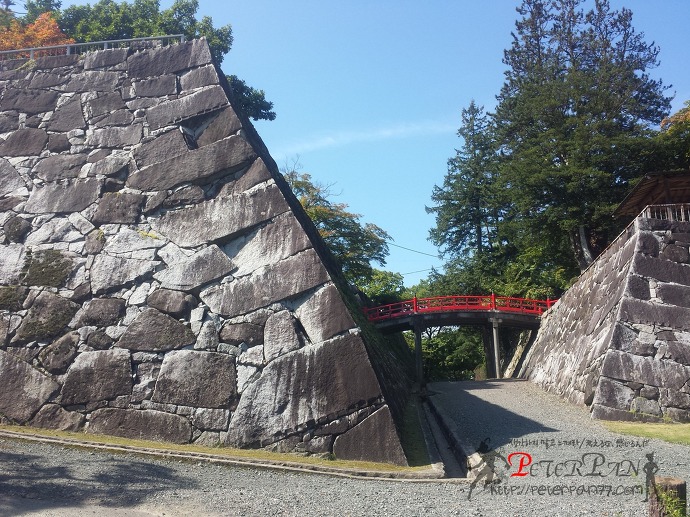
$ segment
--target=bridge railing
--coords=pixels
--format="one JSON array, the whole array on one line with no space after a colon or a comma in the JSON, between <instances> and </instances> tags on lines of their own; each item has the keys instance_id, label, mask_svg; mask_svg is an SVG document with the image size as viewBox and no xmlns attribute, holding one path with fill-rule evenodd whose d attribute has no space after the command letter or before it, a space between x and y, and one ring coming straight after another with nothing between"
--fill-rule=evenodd
<instances>
[{"instance_id":1,"label":"bridge railing","mask_svg":"<svg viewBox=\"0 0 690 517\"><path fill-rule=\"evenodd\" d=\"M173 43L184 43L186 37L182 34L167 35L148 37L100 41L81 43L76 43L54 46L37 47L13 50L0 51L0 61L23 58L34 59L37 57L79 54L91 51L130 47L145 47L153 45L167 45Z\"/></svg>"},{"instance_id":2,"label":"bridge railing","mask_svg":"<svg viewBox=\"0 0 690 517\"><path fill-rule=\"evenodd\" d=\"M371 322L377 322L419 314L437 312L470 311L492 311L516 313L535 315L541 315L554 304L554 300L541 300L511 297L503 297L492 295L447 296L424 298L417 298L371 308L364 308L363 312Z\"/></svg>"}]
</instances>

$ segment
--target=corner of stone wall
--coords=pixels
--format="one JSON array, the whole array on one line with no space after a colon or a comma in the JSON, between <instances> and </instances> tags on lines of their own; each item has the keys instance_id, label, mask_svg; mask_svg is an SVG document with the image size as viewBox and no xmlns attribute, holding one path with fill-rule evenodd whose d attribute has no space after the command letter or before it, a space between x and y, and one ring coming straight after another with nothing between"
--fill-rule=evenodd
<instances>
[{"instance_id":1,"label":"corner of stone wall","mask_svg":"<svg viewBox=\"0 0 690 517\"><path fill-rule=\"evenodd\" d=\"M238 102L227 79L217 67L221 82L231 103L241 120L245 136L266 164L274 180L284 196L293 213L307 234L343 299L350 314L361 331L364 343L382 389L385 399L388 403L396 428L400 433L405 408L413 383L413 357L408 347L399 341L382 335L367 321L362 312L361 307L332 254L321 238L314 224L291 189L250 120L238 107Z\"/></svg>"},{"instance_id":2,"label":"corner of stone wall","mask_svg":"<svg viewBox=\"0 0 690 517\"><path fill-rule=\"evenodd\" d=\"M0 254L0 421L203 445L228 445L329 454L339 440L339 454L365 460L368 451L351 445L375 428L379 444L393 444L375 453L385 461L404 462L394 423L404 388L403 370L359 322L361 316L328 252L249 121L233 108L224 74L214 65L206 42L195 40L182 44L142 50L118 49L25 62L0 69L4 89L0 107Z\"/></svg>"},{"instance_id":3,"label":"corner of stone wall","mask_svg":"<svg viewBox=\"0 0 690 517\"><path fill-rule=\"evenodd\" d=\"M637 218L638 243L618 317L614 338L603 362L596 396L592 405L592 417L600 419L638 421L690 421L690 252L690 223Z\"/></svg>"}]
</instances>

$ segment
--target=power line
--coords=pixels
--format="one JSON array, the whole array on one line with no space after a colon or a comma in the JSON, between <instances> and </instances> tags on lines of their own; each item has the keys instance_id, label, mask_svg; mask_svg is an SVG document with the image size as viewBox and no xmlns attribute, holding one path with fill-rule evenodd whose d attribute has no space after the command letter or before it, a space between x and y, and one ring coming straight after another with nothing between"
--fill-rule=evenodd
<instances>
[{"instance_id":1,"label":"power line","mask_svg":"<svg viewBox=\"0 0 690 517\"><path fill-rule=\"evenodd\" d=\"M393 242L388 242L387 244L391 246L392 246L416 253L440 259L439 255L434 255L409 248L392 243Z\"/></svg>"},{"instance_id":2,"label":"power line","mask_svg":"<svg viewBox=\"0 0 690 517\"><path fill-rule=\"evenodd\" d=\"M431 271L435 268L432 268L428 269L420 270L406 273L402 273L400 274L404 276L407 275L413 274L415 273L419 273L424 272Z\"/></svg>"}]
</instances>

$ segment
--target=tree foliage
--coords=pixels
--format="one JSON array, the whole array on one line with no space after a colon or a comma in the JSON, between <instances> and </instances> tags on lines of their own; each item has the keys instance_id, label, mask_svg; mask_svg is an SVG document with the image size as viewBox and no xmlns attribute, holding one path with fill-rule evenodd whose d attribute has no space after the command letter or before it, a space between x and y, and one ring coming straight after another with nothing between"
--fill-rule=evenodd
<instances>
[{"instance_id":1,"label":"tree foliage","mask_svg":"<svg viewBox=\"0 0 690 517\"><path fill-rule=\"evenodd\" d=\"M26 25L21 24L17 19L11 20L8 28L0 31L0 50L9 50L33 47L50 46L67 44L75 42L61 31L51 13L43 13L34 22Z\"/></svg>"},{"instance_id":2,"label":"tree foliage","mask_svg":"<svg viewBox=\"0 0 690 517\"><path fill-rule=\"evenodd\" d=\"M478 107L473 100L469 107L462 110L462 123L457 135L463 139L463 147L456 151L456 156L448 160L448 171L445 177L443 187L434 187L431 198L435 205L427 208L427 212L436 214L436 227L431 230L430 235L432 242L453 257L469 254L481 254L492 250L496 244L497 228L501 210L495 187L495 177L497 170L497 160L490 129L490 122L482 107Z\"/></svg>"},{"instance_id":3,"label":"tree foliage","mask_svg":"<svg viewBox=\"0 0 690 517\"><path fill-rule=\"evenodd\" d=\"M309 216L340 266L347 280L353 285L362 286L373 279L374 271L371 262L385 265L385 259L389 251L387 242L391 238L383 229L371 223L360 223L361 215L349 212L347 204L330 202L331 191L329 187L313 181L309 174L299 172L297 163L282 170L294 193Z\"/></svg>"},{"instance_id":4,"label":"tree foliage","mask_svg":"<svg viewBox=\"0 0 690 517\"><path fill-rule=\"evenodd\" d=\"M441 247L449 258L444 274L432 273L430 280L437 290L461 292L490 292L539 298L559 295L618 233L621 226L610 215L628 191L630 182L647 171L678 162L682 131L676 137L669 128L665 141L656 137L656 126L668 112L670 103L663 82L651 78L648 72L656 66L659 49L634 30L630 9L611 10L608 0L522 0L511 47L503 54L507 69L494 114L487 115L473 103L462 112L462 124L458 133L464 144L450 161L443 186L434 188L430 211L436 214L436 226L430 231L431 240ZM684 128L684 112L668 120L669 127Z\"/></svg>"},{"instance_id":5,"label":"tree foliage","mask_svg":"<svg viewBox=\"0 0 690 517\"><path fill-rule=\"evenodd\" d=\"M650 78L648 71L658 65L658 47L645 42L644 35L636 32L632 24L632 12L627 9L611 11L608 0L595 0L593 8L584 11L585 0L524 0L517 12L523 17L517 22L512 45L505 53L504 62L508 67L494 117L496 142L503 158L500 179L501 188L509 189L514 206L514 219L519 221L523 235L538 235L540 241L557 240L552 247L567 243L579 269L584 269L619 231L610 216L617 202L623 198L629 181L641 173L635 152L628 153L641 139L650 137L652 127L660 122L671 106L663 82Z\"/></svg>"}]
</instances>

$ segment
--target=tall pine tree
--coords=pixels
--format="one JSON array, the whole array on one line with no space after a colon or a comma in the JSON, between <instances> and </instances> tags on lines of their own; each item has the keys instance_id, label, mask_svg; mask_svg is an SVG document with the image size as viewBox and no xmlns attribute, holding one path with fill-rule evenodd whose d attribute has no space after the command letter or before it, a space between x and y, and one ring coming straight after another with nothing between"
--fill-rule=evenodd
<instances>
[{"instance_id":1,"label":"tall pine tree","mask_svg":"<svg viewBox=\"0 0 690 517\"><path fill-rule=\"evenodd\" d=\"M497 141L503 160L500 172L500 184L510 191L514 211L512 220L518 222L514 236L516 247L524 248L519 239L537 240L551 257L535 257L536 262L555 262L562 267L584 269L614 236L617 230L609 214L622 198L629 180L640 174L634 151L640 138L646 138L669 110L670 102L662 82L652 79L648 72L658 64L658 47L645 42L644 35L634 31L631 10L611 11L608 0L595 0L593 8L584 11L585 0L523 0L511 47L505 51L504 62L508 67L494 118Z\"/></svg>"}]
</instances>

